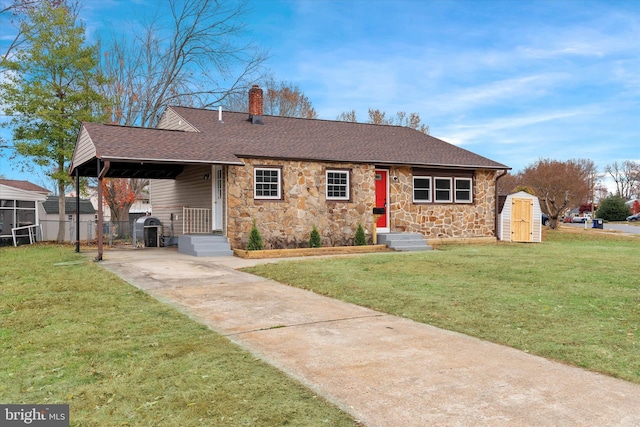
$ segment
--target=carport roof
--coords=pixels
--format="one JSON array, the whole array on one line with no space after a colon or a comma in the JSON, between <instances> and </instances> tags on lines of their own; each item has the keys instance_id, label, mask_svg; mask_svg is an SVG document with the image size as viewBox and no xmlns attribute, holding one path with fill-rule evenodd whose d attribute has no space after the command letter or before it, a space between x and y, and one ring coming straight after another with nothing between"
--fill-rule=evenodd
<instances>
[{"instance_id":1,"label":"carport roof","mask_svg":"<svg viewBox=\"0 0 640 427\"><path fill-rule=\"evenodd\" d=\"M71 170L78 168L81 176L98 176L97 159L111 164L106 177L157 178L175 178L186 164L211 163L226 164L241 164L236 157L224 150L216 150L203 133L150 128L144 128L92 123L83 123L73 157Z\"/></svg>"}]
</instances>

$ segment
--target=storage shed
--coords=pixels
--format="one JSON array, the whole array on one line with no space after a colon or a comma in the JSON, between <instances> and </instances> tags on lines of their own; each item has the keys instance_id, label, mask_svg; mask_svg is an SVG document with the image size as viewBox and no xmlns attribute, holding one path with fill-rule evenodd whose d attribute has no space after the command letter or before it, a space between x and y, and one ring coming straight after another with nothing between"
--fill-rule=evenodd
<instances>
[{"instance_id":1,"label":"storage shed","mask_svg":"<svg viewBox=\"0 0 640 427\"><path fill-rule=\"evenodd\" d=\"M501 204L498 220L498 238L503 241L522 242L542 242L542 216L539 199L535 196L520 190L520 192L508 195Z\"/></svg>"}]
</instances>

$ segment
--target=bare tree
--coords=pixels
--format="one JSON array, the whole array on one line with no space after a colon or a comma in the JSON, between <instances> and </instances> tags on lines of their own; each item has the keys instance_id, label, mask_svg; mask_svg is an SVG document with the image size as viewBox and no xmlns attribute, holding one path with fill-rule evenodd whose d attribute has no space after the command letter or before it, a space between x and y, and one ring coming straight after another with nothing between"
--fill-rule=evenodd
<instances>
[{"instance_id":1,"label":"bare tree","mask_svg":"<svg viewBox=\"0 0 640 427\"><path fill-rule=\"evenodd\" d=\"M263 110L264 114L277 116L316 119L317 113L311 102L298 86L291 82L277 81L271 76L260 81L259 84L263 89L264 94L263 99ZM225 102L225 108L238 112L248 112L248 99L247 94L249 87L241 93L237 93L229 96Z\"/></svg>"},{"instance_id":2,"label":"bare tree","mask_svg":"<svg viewBox=\"0 0 640 427\"><path fill-rule=\"evenodd\" d=\"M115 101L112 113L113 122L129 125L156 126L165 105L208 107L220 104L231 94L241 92L251 83L261 77L262 65L267 55L251 44L245 43L242 38L244 28L241 19L247 8L247 1L229 2L205 0L168 0L172 24L169 29L163 29L157 19L146 25L141 35L129 41L125 38L114 38L108 43L102 43L103 59L101 64L103 73L111 79L111 83L104 88L105 93Z\"/></svg>"},{"instance_id":3,"label":"bare tree","mask_svg":"<svg viewBox=\"0 0 640 427\"><path fill-rule=\"evenodd\" d=\"M507 174L501 177L498 181L497 194L501 196L507 195L512 193L516 191L521 180L520 174L515 174L508 172Z\"/></svg>"},{"instance_id":4,"label":"bare tree","mask_svg":"<svg viewBox=\"0 0 640 427\"><path fill-rule=\"evenodd\" d=\"M640 163L630 160L626 160L619 163L616 160L614 163L610 164L605 167L605 172L612 178L616 185L616 194L621 196L626 199L631 199L635 196L640 196Z\"/></svg>"},{"instance_id":5,"label":"bare tree","mask_svg":"<svg viewBox=\"0 0 640 427\"><path fill-rule=\"evenodd\" d=\"M368 119L366 123L385 125L391 125L407 127L414 129L426 134L429 134L429 126L422 123L419 113L410 113L407 117L407 113L403 111L397 112L395 116L387 116L386 112L384 112L378 109L368 109ZM341 113L336 119L340 121L357 122L355 109L350 111Z\"/></svg>"},{"instance_id":6,"label":"bare tree","mask_svg":"<svg viewBox=\"0 0 640 427\"><path fill-rule=\"evenodd\" d=\"M7 35L9 33L8 28L13 26L14 32L7 46L5 51L0 53L0 64L9 59L11 54L25 42L23 24L27 22L27 13L44 0L12 0L7 6L0 10L0 15L1 19L0 24L5 30ZM3 66L0 70L4 70Z\"/></svg>"},{"instance_id":7,"label":"bare tree","mask_svg":"<svg viewBox=\"0 0 640 427\"><path fill-rule=\"evenodd\" d=\"M309 100L299 88L298 86L291 83L281 82L277 83L272 79L268 79L266 86L266 92L264 98L264 110L265 114L287 117L295 117L313 119L317 119L317 113Z\"/></svg>"},{"instance_id":8,"label":"bare tree","mask_svg":"<svg viewBox=\"0 0 640 427\"><path fill-rule=\"evenodd\" d=\"M520 185L525 185L532 188L541 201L541 208L549 217L552 228L556 228L558 219L569 206L577 206L589 200L591 193L590 176L593 172L593 162L582 160L571 160L564 162L547 159L542 159L535 163L525 168L521 175Z\"/></svg>"},{"instance_id":9,"label":"bare tree","mask_svg":"<svg viewBox=\"0 0 640 427\"><path fill-rule=\"evenodd\" d=\"M349 111L340 113L340 114L337 118L338 121L355 122L357 122L356 112L355 110L351 110Z\"/></svg>"},{"instance_id":10,"label":"bare tree","mask_svg":"<svg viewBox=\"0 0 640 427\"><path fill-rule=\"evenodd\" d=\"M150 127L157 125L165 106L170 105L208 107L219 104L235 93L244 92L244 87L262 76L262 65L266 58L265 54L252 45L244 42L242 38L244 28L241 19L247 8L246 1L228 2L205 0L168 0L172 25L168 28L162 27L158 18L152 20L136 38L116 37L102 45L101 69L110 82L102 87L103 93L114 102L109 116L112 123ZM126 188L128 196L119 201L108 199L123 195L122 191L106 191L106 198L114 218L122 218L149 181L132 179L125 185L109 184L114 188ZM131 192L135 192L135 197L130 197Z\"/></svg>"}]
</instances>

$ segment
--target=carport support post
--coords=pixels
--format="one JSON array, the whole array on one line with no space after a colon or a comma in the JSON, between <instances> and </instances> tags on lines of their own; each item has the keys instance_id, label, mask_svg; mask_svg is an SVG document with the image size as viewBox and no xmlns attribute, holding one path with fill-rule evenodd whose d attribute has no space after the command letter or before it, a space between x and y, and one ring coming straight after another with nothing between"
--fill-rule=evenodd
<instances>
[{"instance_id":1,"label":"carport support post","mask_svg":"<svg viewBox=\"0 0 640 427\"><path fill-rule=\"evenodd\" d=\"M98 250L98 254L95 260L100 262L103 258L103 191L102 184L104 177L108 171L110 166L110 162L106 161L103 168L101 168L102 165L100 160L97 158L98 192Z\"/></svg>"},{"instance_id":2,"label":"carport support post","mask_svg":"<svg viewBox=\"0 0 640 427\"><path fill-rule=\"evenodd\" d=\"M75 250L76 254L80 252L80 181L79 170L77 167L75 171L76 189L76 199L75 203L76 207L76 231Z\"/></svg>"}]
</instances>

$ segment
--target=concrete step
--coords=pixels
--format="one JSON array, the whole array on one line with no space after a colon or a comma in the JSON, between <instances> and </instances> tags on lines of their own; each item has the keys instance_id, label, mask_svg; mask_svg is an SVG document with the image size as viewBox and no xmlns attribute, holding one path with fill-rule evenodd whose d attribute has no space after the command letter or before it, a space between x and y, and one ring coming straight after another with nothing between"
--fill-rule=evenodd
<instances>
[{"instance_id":1,"label":"concrete step","mask_svg":"<svg viewBox=\"0 0 640 427\"><path fill-rule=\"evenodd\" d=\"M432 250L433 248L428 245L422 234L418 233L384 233L382 234L378 234L377 239L379 244L386 244L388 247L397 251L421 251Z\"/></svg>"},{"instance_id":2,"label":"concrete step","mask_svg":"<svg viewBox=\"0 0 640 427\"><path fill-rule=\"evenodd\" d=\"M219 235L181 235L178 239L178 252L198 257L209 256L232 256L233 252L230 247L228 240L225 236Z\"/></svg>"}]
</instances>

